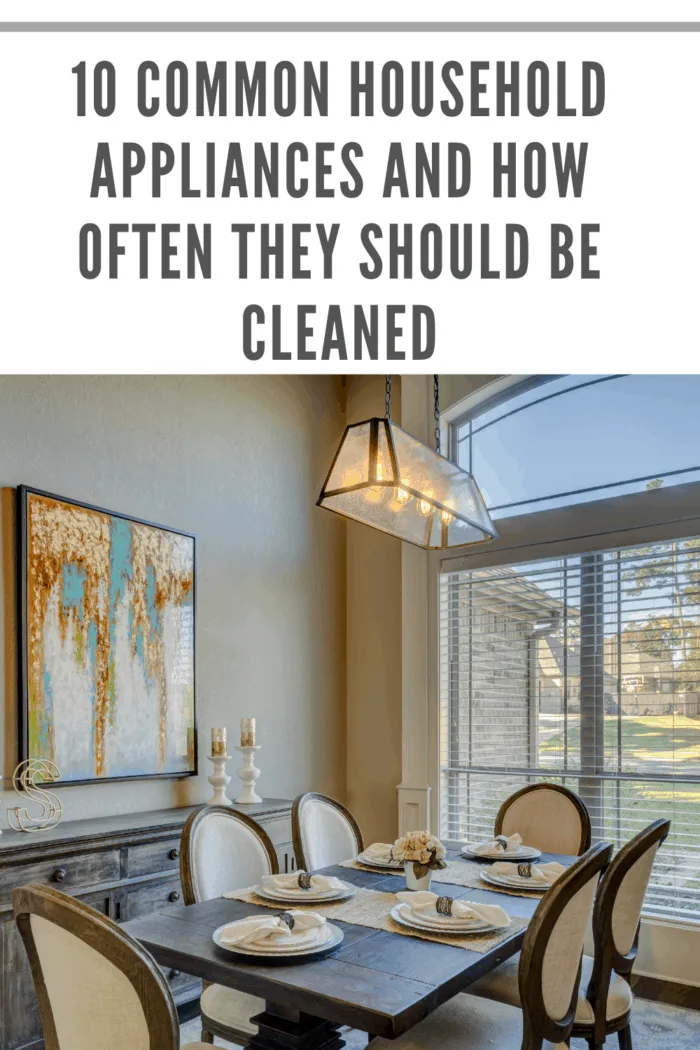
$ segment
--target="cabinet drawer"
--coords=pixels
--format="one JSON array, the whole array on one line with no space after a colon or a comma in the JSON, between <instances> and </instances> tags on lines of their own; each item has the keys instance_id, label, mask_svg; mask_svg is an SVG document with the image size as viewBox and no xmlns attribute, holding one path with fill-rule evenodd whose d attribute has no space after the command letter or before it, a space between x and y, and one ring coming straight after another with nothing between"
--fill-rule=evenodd
<instances>
[{"instance_id":1,"label":"cabinet drawer","mask_svg":"<svg viewBox=\"0 0 700 1050\"><path fill-rule=\"evenodd\" d=\"M181 843L180 836L163 840L129 847L127 851L126 870L127 877L131 878L173 870L178 872Z\"/></svg>"},{"instance_id":2,"label":"cabinet drawer","mask_svg":"<svg viewBox=\"0 0 700 1050\"><path fill-rule=\"evenodd\" d=\"M290 842L292 838L291 824L291 820L289 816L285 816L266 821L260 821L261 825L275 846Z\"/></svg>"},{"instance_id":3,"label":"cabinet drawer","mask_svg":"<svg viewBox=\"0 0 700 1050\"><path fill-rule=\"evenodd\" d=\"M121 918L130 920L160 910L174 904L183 903L182 891L179 878L174 878L145 883L140 885L127 888L125 896L125 907L122 911ZM125 909L126 915L122 914Z\"/></svg>"},{"instance_id":4,"label":"cabinet drawer","mask_svg":"<svg viewBox=\"0 0 700 1050\"><path fill-rule=\"evenodd\" d=\"M12 889L30 883L37 883L54 886L66 893L74 893L85 887L102 883L117 882L120 877L120 861L118 849L100 852L73 855L64 859L60 858L28 864L16 865L0 868L0 903L5 903L9 901Z\"/></svg>"}]
</instances>

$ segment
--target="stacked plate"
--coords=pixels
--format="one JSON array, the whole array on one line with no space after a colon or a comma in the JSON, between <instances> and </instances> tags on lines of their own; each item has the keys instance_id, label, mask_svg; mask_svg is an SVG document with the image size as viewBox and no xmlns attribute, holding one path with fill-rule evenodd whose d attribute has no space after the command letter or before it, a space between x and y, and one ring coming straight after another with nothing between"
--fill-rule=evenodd
<instances>
[{"instance_id":1,"label":"stacked plate","mask_svg":"<svg viewBox=\"0 0 700 1050\"><path fill-rule=\"evenodd\" d=\"M275 901L281 904L320 903L328 903L347 899L356 892L355 887L342 881L342 888L320 891L311 888L291 887L280 888L269 885L265 886L261 884L253 888L255 894L267 900Z\"/></svg>"},{"instance_id":2,"label":"stacked plate","mask_svg":"<svg viewBox=\"0 0 700 1050\"><path fill-rule=\"evenodd\" d=\"M392 908L391 915L398 923L407 927L428 932L456 935L466 935L487 932L497 929L498 927L482 919L469 919L452 916L414 911L409 905L401 903Z\"/></svg>"},{"instance_id":3,"label":"stacked plate","mask_svg":"<svg viewBox=\"0 0 700 1050\"><path fill-rule=\"evenodd\" d=\"M401 871L405 870L403 862L394 860L386 860L378 859L376 854L369 853L366 849L355 858L359 863L382 870Z\"/></svg>"},{"instance_id":4,"label":"stacked plate","mask_svg":"<svg viewBox=\"0 0 700 1050\"><path fill-rule=\"evenodd\" d=\"M344 935L341 929L331 923L326 922L323 926L310 929L302 932L289 939L288 944L281 940L276 942L271 941L258 944L232 945L223 939L224 931L235 927L236 923L228 923L218 928L212 935L215 944L227 952L263 959L283 959L298 958L328 953L342 942Z\"/></svg>"},{"instance_id":5,"label":"stacked plate","mask_svg":"<svg viewBox=\"0 0 700 1050\"><path fill-rule=\"evenodd\" d=\"M489 869L485 869L479 872L482 881L497 887L513 889L526 889L529 891L536 891L543 892L550 888L551 883L529 877L517 875L506 875L498 874Z\"/></svg>"},{"instance_id":6,"label":"stacked plate","mask_svg":"<svg viewBox=\"0 0 700 1050\"><path fill-rule=\"evenodd\" d=\"M461 854L471 859L482 860L501 860L524 861L538 860L541 855L541 851L537 849L522 844L504 851L496 848L485 852L483 846L476 846L467 844L462 847Z\"/></svg>"}]
</instances>

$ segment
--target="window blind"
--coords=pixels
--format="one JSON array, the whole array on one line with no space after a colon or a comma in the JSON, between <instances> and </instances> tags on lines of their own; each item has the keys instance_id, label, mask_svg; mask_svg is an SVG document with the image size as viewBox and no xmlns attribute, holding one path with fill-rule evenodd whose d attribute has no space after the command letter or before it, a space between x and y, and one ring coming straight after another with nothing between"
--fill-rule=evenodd
<instances>
[{"instance_id":1,"label":"window blind","mask_svg":"<svg viewBox=\"0 0 700 1050\"><path fill-rule=\"evenodd\" d=\"M582 797L591 815L593 838L613 841L617 847L660 816L672 819L671 835L657 858L645 905L645 911L700 922L700 538L622 548L531 563L443 574L440 585L440 761L441 835L448 841L479 841L490 835L499 803L524 784L548 781L566 784Z\"/></svg>"}]
</instances>

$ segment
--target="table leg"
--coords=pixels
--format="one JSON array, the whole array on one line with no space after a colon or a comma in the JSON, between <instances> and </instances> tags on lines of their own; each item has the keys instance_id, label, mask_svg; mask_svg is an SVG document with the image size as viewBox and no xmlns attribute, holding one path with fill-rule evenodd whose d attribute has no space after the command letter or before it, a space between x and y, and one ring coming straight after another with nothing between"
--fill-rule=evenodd
<instances>
[{"instance_id":1,"label":"table leg","mask_svg":"<svg viewBox=\"0 0 700 1050\"><path fill-rule=\"evenodd\" d=\"M340 1026L313 1016L266 1000L264 1012L250 1019L258 1026L258 1032L249 1039L246 1050L306 1050L342 1050L346 1043L338 1035Z\"/></svg>"}]
</instances>

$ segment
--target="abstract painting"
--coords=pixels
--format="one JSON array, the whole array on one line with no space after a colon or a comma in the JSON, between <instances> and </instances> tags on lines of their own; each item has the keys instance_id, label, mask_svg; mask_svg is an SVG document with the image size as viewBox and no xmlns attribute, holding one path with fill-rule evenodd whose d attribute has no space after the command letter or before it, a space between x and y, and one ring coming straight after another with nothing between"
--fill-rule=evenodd
<instances>
[{"instance_id":1,"label":"abstract painting","mask_svg":"<svg viewBox=\"0 0 700 1050\"><path fill-rule=\"evenodd\" d=\"M181 776L195 773L194 624L195 541L193 536L24 487L19 488L21 555L20 568L22 672L20 746L21 758L49 760L59 767L62 782L81 782L151 776Z\"/></svg>"}]
</instances>

